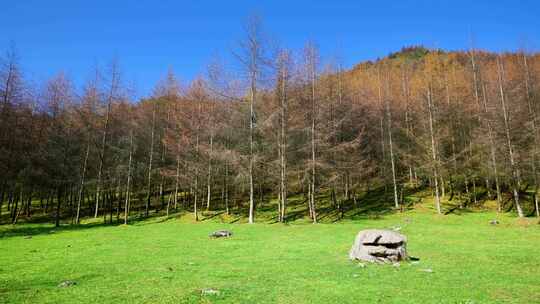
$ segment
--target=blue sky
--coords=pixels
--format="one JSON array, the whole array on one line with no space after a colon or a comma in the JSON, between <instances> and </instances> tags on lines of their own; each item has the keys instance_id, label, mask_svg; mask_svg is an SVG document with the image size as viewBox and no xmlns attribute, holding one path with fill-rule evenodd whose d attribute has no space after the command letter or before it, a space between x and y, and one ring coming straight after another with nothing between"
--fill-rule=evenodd
<instances>
[{"instance_id":1,"label":"blue sky","mask_svg":"<svg viewBox=\"0 0 540 304\"><path fill-rule=\"evenodd\" d=\"M11 41L15 42L26 77L38 83L63 70L80 85L90 74L96 63L103 65L116 56L120 61L125 81L135 84L139 95L146 95L171 66L183 82L205 72L206 66L217 53L226 58L242 35L242 25L248 15L254 12L262 17L266 32L286 46L298 49L308 40L317 41L323 56L328 58L338 53L348 66L361 61L381 57L406 45L418 44L445 49L463 49L469 47L471 32L478 47L496 51L516 49L523 46L536 51L540 46L540 1L501 0L497 1L434 1L319 1L315 0L281 1L200 0L196 1L98 0L91 1L75 0L4 0L0 13L0 50L6 50Z\"/></svg>"}]
</instances>

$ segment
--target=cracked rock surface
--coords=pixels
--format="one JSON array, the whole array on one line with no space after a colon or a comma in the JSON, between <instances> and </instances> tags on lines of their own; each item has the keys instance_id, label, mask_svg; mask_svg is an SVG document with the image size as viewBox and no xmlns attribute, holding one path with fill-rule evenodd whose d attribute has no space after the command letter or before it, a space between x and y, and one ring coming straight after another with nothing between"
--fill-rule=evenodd
<instances>
[{"instance_id":1,"label":"cracked rock surface","mask_svg":"<svg viewBox=\"0 0 540 304\"><path fill-rule=\"evenodd\" d=\"M350 260L357 260L373 262L384 262L393 263L407 259L407 255L406 248L407 240L406 236L392 230L372 229L360 231L357 235L354 243L350 251L349 256Z\"/></svg>"}]
</instances>

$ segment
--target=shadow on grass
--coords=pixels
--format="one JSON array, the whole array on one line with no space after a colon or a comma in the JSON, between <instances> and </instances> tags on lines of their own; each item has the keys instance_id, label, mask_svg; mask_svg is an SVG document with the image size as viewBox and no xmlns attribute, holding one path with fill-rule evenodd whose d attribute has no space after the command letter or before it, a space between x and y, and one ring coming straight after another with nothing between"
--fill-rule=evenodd
<instances>
[{"instance_id":1,"label":"shadow on grass","mask_svg":"<svg viewBox=\"0 0 540 304\"><path fill-rule=\"evenodd\" d=\"M44 225L43 224L31 224L24 224L10 225L4 226L2 231L0 231L0 239L5 238L11 237L26 236L33 236L45 234L51 234L63 231L71 231L84 230L93 228L115 226L120 224L89 223L85 224L73 225L60 225L59 227L55 227L54 224L50 224Z\"/></svg>"},{"instance_id":2,"label":"shadow on grass","mask_svg":"<svg viewBox=\"0 0 540 304\"><path fill-rule=\"evenodd\" d=\"M28 222L20 223L13 225L11 224L0 226L0 239L4 238L26 236L33 236L47 234L51 234L66 231L75 231L108 227L111 227L124 225L123 219L115 220L111 223L102 221L101 217L99 221L77 224L61 224L58 228L52 223L39 220ZM168 217L160 215L145 217L139 214L133 215L129 218L128 225L138 224L139 225L155 224L162 223L183 215L186 211L180 211L172 214ZM158 219L157 216L161 216Z\"/></svg>"},{"instance_id":3,"label":"shadow on grass","mask_svg":"<svg viewBox=\"0 0 540 304\"><path fill-rule=\"evenodd\" d=\"M402 195L403 199L399 211L394 207L393 190L381 186L356 195L356 198L342 199L335 203L331 200L330 191L321 191L316 198L316 207L318 222L325 223L334 223L346 220L379 219L396 212L414 209L415 205L431 198L430 193L424 188L404 188ZM91 221L78 225L64 224L57 228L51 223L55 219L49 215L36 215L15 225L0 225L0 239L10 237L48 234L63 231L73 231L123 225L122 217L118 221L113 215L113 223L103 221L103 217L94 220L89 217ZM192 213L188 205L182 204L187 209L173 210L167 218L164 210L153 211L149 217L144 217L144 208L140 206L134 208L128 224L143 225L148 225L160 223L179 218ZM201 212L200 222L207 222L221 220L231 224L241 222L248 217L248 207L245 201L239 201L230 205L230 214L224 219L225 212L223 209ZM288 197L285 224L296 223L311 223L307 197L299 192ZM475 211L470 208L481 207L484 201L489 199L486 192L477 192L477 204L471 203L472 197L456 196L451 202L447 201L442 205L445 212L455 214L464 214ZM255 210L256 222L271 224L279 223L277 215L278 203L274 198L261 203L257 202ZM512 204L507 198L502 206L512 208ZM62 221L69 222L70 218L66 216ZM212 206L218 206L217 202Z\"/></svg>"},{"instance_id":4,"label":"shadow on grass","mask_svg":"<svg viewBox=\"0 0 540 304\"><path fill-rule=\"evenodd\" d=\"M226 211L220 211L218 212L214 212L210 214L208 213L210 212L203 212L200 214L204 217L198 221L202 222L207 221L219 216L226 213L224 212Z\"/></svg>"},{"instance_id":5,"label":"shadow on grass","mask_svg":"<svg viewBox=\"0 0 540 304\"><path fill-rule=\"evenodd\" d=\"M321 223L334 223L343 220L351 220L369 218L378 218L396 211L393 204L393 194L389 191L385 191L384 187L379 187L371 190L356 198L356 202L351 198L346 200L342 199L334 205L331 201L331 197L329 193L322 193L316 197L317 205L316 203L317 220ZM289 223L304 219L308 222L311 222L307 198L302 198L298 196L296 198L289 201L285 222ZM414 204L409 202L405 209L412 209ZM416 191L413 190L406 190L405 196ZM277 217L271 218L277 222Z\"/></svg>"},{"instance_id":6,"label":"shadow on grass","mask_svg":"<svg viewBox=\"0 0 540 304\"><path fill-rule=\"evenodd\" d=\"M395 211L391 203L392 199L390 191L386 192L383 186L367 192L357 198L356 205L352 199L342 201L337 205L332 204L329 192L321 192L316 198L316 208L319 222L326 223L333 223L345 219L376 218ZM63 231L74 231L122 225L123 219L116 220L114 215L112 223L108 222L110 217L103 223L102 218L78 225L63 224L59 227L55 227L52 223L55 219L49 215L36 215L30 219L15 225L0 226L0 238L23 236L30 236L55 233ZM310 223L312 221L309 215L308 198L301 194L295 194L288 199L285 223L302 222ZM140 206L134 206L134 214L130 216L128 224L147 225L160 223L181 217L191 211L189 210L173 211L167 218L163 210L152 212L150 216L145 217ZM264 203L258 203L255 207L257 222L278 223L277 212L277 200L269 200ZM228 223L237 223L248 216L248 207L240 203L230 209L230 215L235 218ZM202 212L200 222L212 221L222 217L225 211L212 211ZM62 220L69 222L69 216L65 216Z\"/></svg>"}]
</instances>

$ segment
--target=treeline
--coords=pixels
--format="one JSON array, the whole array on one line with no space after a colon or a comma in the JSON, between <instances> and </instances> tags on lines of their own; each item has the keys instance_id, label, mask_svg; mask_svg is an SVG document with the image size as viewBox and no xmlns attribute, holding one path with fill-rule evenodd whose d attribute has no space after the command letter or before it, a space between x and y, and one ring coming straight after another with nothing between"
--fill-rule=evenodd
<instances>
[{"instance_id":1,"label":"treeline","mask_svg":"<svg viewBox=\"0 0 540 304\"><path fill-rule=\"evenodd\" d=\"M235 55L238 64L233 72L217 64L212 64L207 75L182 86L171 71L157 85L151 97L138 101L132 100L117 63L93 73L94 77L79 89L62 73L39 86L32 86L24 81L16 54L10 51L2 59L0 70L0 212L9 211L9 222L38 213L50 216L58 225L61 219L77 224L83 216L103 217L107 221L119 220L127 222L130 216L147 216L158 211L168 214L181 211L193 212L196 219L201 210L247 213L250 222L254 221L256 208L273 200L279 222L287 219L287 197L303 193L309 217L317 222L319 198L323 195L339 210L345 203L359 200L359 194L383 186L391 195L396 210L405 205L404 190L414 187L432 189L436 212L445 213L442 203L454 200L463 206L483 200L495 200L500 211L515 211L520 217L538 214L538 118L540 55L522 52L497 54L472 49L463 53L411 47L374 62L363 63L344 71L338 61L321 61L316 45L310 42L299 52L278 48L268 51L256 24L246 30L246 38Z\"/></svg>"}]
</instances>

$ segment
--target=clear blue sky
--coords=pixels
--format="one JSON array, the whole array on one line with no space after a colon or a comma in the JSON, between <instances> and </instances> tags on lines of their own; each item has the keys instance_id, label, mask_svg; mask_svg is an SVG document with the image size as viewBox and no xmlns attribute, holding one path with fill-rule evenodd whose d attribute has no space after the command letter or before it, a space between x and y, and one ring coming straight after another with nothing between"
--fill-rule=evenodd
<instances>
[{"instance_id":1,"label":"clear blue sky","mask_svg":"<svg viewBox=\"0 0 540 304\"><path fill-rule=\"evenodd\" d=\"M62 70L80 84L85 80L96 63L104 64L116 56L120 61L126 81L135 83L139 94L148 94L170 65L183 81L188 81L198 74L204 73L206 65L215 54L228 55L242 34L242 25L247 16L254 12L262 17L266 31L287 46L298 49L310 38L320 45L322 55L329 57L338 51L348 66L360 61L381 57L406 45L419 44L447 49L463 49L469 46L471 32L478 47L495 51L516 49L524 45L533 50L540 48L540 1L499 0L495 1L480 0L426 1L319 1L315 0L281 1L199 0L195 1L101 0L86 1L80 0L2 0L0 7L0 49L5 50L14 40L27 78L39 82Z\"/></svg>"}]
</instances>

